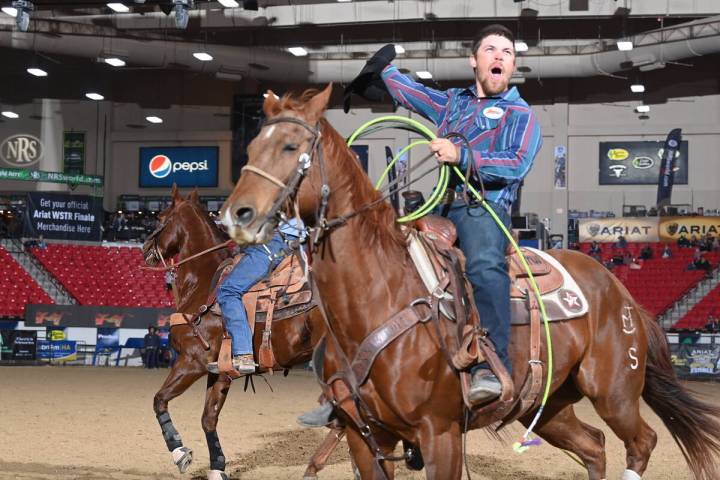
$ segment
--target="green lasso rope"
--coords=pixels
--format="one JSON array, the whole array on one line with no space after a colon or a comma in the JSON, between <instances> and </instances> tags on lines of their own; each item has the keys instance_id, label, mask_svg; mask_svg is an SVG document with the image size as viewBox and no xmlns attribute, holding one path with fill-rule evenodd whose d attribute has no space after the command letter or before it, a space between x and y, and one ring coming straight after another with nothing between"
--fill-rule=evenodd
<instances>
[{"instance_id":1,"label":"green lasso rope","mask_svg":"<svg viewBox=\"0 0 720 480\"><path fill-rule=\"evenodd\" d=\"M513 448L518 454L528 449L530 444L529 438L543 411L548 399L552 382L553 358L552 341L548 319L543 300L534 277L523 253L512 235L486 201L468 182L468 189L476 199L488 212L505 235L520 259L527 274L534 293L538 301L543 321L548 353L547 370L547 378L541 405L532 422L523 436L523 442L517 442L513 444ZM400 116L384 116L365 123L354 132L347 141L349 147L372 126L383 123L397 123L406 125L426 139L413 142L399 151L387 166L376 184L374 188L379 189L390 170L395 164L399 158L412 148L430 143L437 136L430 129L416 120ZM402 223L418 219L433 210L440 202L449 182L449 165L441 164L438 183L430 197L419 209L398 219ZM452 170L465 183L467 181L458 166L453 166Z\"/></svg>"}]
</instances>

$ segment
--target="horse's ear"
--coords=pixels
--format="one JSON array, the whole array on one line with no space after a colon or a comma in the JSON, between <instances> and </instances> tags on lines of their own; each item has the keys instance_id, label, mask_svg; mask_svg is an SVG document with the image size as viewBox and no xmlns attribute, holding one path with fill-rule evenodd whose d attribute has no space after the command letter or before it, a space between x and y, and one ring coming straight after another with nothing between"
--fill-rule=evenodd
<instances>
[{"instance_id":1,"label":"horse's ear","mask_svg":"<svg viewBox=\"0 0 720 480\"><path fill-rule=\"evenodd\" d=\"M199 203L199 194L197 188L197 186L191 193L189 197L189 200L194 203Z\"/></svg>"},{"instance_id":2,"label":"horse's ear","mask_svg":"<svg viewBox=\"0 0 720 480\"><path fill-rule=\"evenodd\" d=\"M173 183L171 196L172 194L172 203L174 204L179 202L183 199L179 193L176 183Z\"/></svg>"},{"instance_id":3,"label":"horse's ear","mask_svg":"<svg viewBox=\"0 0 720 480\"><path fill-rule=\"evenodd\" d=\"M307 103L306 111L308 120L314 123L320 119L327 107L333 86L331 81L325 89L310 99Z\"/></svg>"},{"instance_id":4,"label":"horse's ear","mask_svg":"<svg viewBox=\"0 0 720 480\"><path fill-rule=\"evenodd\" d=\"M263 111L266 117L269 117L276 113L276 109L278 102L277 96L274 94L272 90L267 90L267 91L263 105Z\"/></svg>"}]
</instances>

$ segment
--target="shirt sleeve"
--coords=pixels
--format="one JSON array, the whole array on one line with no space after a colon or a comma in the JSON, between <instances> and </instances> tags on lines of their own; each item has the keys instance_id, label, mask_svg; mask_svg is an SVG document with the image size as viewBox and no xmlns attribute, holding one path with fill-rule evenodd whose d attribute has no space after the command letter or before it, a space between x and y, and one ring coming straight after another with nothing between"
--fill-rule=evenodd
<instances>
[{"instance_id":1,"label":"shirt sleeve","mask_svg":"<svg viewBox=\"0 0 720 480\"><path fill-rule=\"evenodd\" d=\"M498 137L491 143L491 147L487 149L487 144L481 141L480 137L471 142L472 152L472 157L483 181L504 184L509 184L520 180L526 176L532 165L535 157L542 145L542 136L540 127L530 108L514 109L510 114L510 118L499 127ZM460 165L462 171L466 169L468 160L467 149L463 147Z\"/></svg>"},{"instance_id":2,"label":"shirt sleeve","mask_svg":"<svg viewBox=\"0 0 720 480\"><path fill-rule=\"evenodd\" d=\"M395 101L406 108L423 116L438 126L443 122L446 113L449 100L449 96L446 92L430 88L418 82L414 81L411 77L404 75L393 65L388 65L382 72L381 77L385 84L390 94Z\"/></svg>"}]
</instances>

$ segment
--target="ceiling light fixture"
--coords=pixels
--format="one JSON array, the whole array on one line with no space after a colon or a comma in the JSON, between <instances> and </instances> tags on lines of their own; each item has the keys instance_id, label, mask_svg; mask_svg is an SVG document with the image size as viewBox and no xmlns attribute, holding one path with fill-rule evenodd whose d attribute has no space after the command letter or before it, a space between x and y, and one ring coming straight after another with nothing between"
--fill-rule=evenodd
<instances>
[{"instance_id":1,"label":"ceiling light fixture","mask_svg":"<svg viewBox=\"0 0 720 480\"><path fill-rule=\"evenodd\" d=\"M147 116L146 119L149 122L155 124L159 124L163 123L163 122L162 118L155 116Z\"/></svg>"},{"instance_id":2,"label":"ceiling light fixture","mask_svg":"<svg viewBox=\"0 0 720 480\"><path fill-rule=\"evenodd\" d=\"M115 57L110 57L112 58L106 58L105 57L104 62L114 67L122 67L126 65L125 61L119 58Z\"/></svg>"},{"instance_id":3,"label":"ceiling light fixture","mask_svg":"<svg viewBox=\"0 0 720 480\"><path fill-rule=\"evenodd\" d=\"M433 78L432 74L428 71L417 71L416 74L418 78L423 79L431 79Z\"/></svg>"},{"instance_id":4,"label":"ceiling light fixture","mask_svg":"<svg viewBox=\"0 0 720 480\"><path fill-rule=\"evenodd\" d=\"M273 93L273 95L275 99L279 99L279 96L278 95ZM264 98L268 98L268 93L264 93L263 96Z\"/></svg>"},{"instance_id":5,"label":"ceiling light fixture","mask_svg":"<svg viewBox=\"0 0 720 480\"><path fill-rule=\"evenodd\" d=\"M624 40L626 41L617 41L616 43L618 50L623 51L629 51L633 49L633 42L628 40Z\"/></svg>"},{"instance_id":6,"label":"ceiling light fixture","mask_svg":"<svg viewBox=\"0 0 720 480\"><path fill-rule=\"evenodd\" d=\"M10 16L15 17L17 16L17 9L12 7L2 7L1 10L4 13Z\"/></svg>"},{"instance_id":7,"label":"ceiling light fixture","mask_svg":"<svg viewBox=\"0 0 720 480\"><path fill-rule=\"evenodd\" d=\"M219 3L223 6L227 8L235 8L239 7L239 3L237 1L233 0L218 0Z\"/></svg>"},{"instance_id":8,"label":"ceiling light fixture","mask_svg":"<svg viewBox=\"0 0 720 480\"><path fill-rule=\"evenodd\" d=\"M3 111L1 112L2 116L3 116L10 119L15 119L19 118L19 115L17 113L10 111Z\"/></svg>"},{"instance_id":9,"label":"ceiling light fixture","mask_svg":"<svg viewBox=\"0 0 720 480\"><path fill-rule=\"evenodd\" d=\"M648 113L650 110L650 106L646 105L640 105L635 108L635 110L636 112L641 113Z\"/></svg>"},{"instance_id":10,"label":"ceiling light fixture","mask_svg":"<svg viewBox=\"0 0 720 480\"><path fill-rule=\"evenodd\" d=\"M631 91L634 93L641 93L645 92L645 86L642 84L632 84L630 87Z\"/></svg>"},{"instance_id":11,"label":"ceiling light fixture","mask_svg":"<svg viewBox=\"0 0 720 480\"><path fill-rule=\"evenodd\" d=\"M288 50L290 53L296 56L306 56L308 55L308 51L302 47L289 47Z\"/></svg>"},{"instance_id":12,"label":"ceiling light fixture","mask_svg":"<svg viewBox=\"0 0 720 480\"><path fill-rule=\"evenodd\" d=\"M402 54L406 51L404 47L396 44L394 46L396 54Z\"/></svg>"},{"instance_id":13,"label":"ceiling light fixture","mask_svg":"<svg viewBox=\"0 0 720 480\"><path fill-rule=\"evenodd\" d=\"M524 52L528 50L528 46L527 43L521 40L515 41L514 47L517 52Z\"/></svg>"},{"instance_id":14,"label":"ceiling light fixture","mask_svg":"<svg viewBox=\"0 0 720 480\"><path fill-rule=\"evenodd\" d=\"M115 2L111 2L113 3L108 3L106 4L109 8L118 13L126 13L130 11L130 8L125 5L126 4Z\"/></svg>"},{"instance_id":15,"label":"ceiling light fixture","mask_svg":"<svg viewBox=\"0 0 720 480\"><path fill-rule=\"evenodd\" d=\"M209 54L205 52L196 52L194 53L193 54L194 58L201 61L212 61L213 59L212 55Z\"/></svg>"},{"instance_id":16,"label":"ceiling light fixture","mask_svg":"<svg viewBox=\"0 0 720 480\"><path fill-rule=\"evenodd\" d=\"M27 68L27 72L32 75L38 77L45 77L49 74L47 72L37 67Z\"/></svg>"},{"instance_id":17,"label":"ceiling light fixture","mask_svg":"<svg viewBox=\"0 0 720 480\"><path fill-rule=\"evenodd\" d=\"M86 97L91 100L98 101L104 100L104 96L98 93L92 92L84 94Z\"/></svg>"}]
</instances>

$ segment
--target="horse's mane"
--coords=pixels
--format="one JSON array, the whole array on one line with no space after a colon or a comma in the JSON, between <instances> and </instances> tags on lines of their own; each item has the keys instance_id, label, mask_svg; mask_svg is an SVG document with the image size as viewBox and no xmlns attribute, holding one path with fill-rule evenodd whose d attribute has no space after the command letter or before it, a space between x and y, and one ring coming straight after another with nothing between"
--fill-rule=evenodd
<instances>
[{"instance_id":1,"label":"horse's mane","mask_svg":"<svg viewBox=\"0 0 720 480\"><path fill-rule=\"evenodd\" d=\"M350 191L357 205L366 205L378 199L381 195L372 185L353 152L347 145L346 141L323 116L320 120L323 143L323 154L326 159L332 159L338 162L339 169L347 174L342 177L344 182L336 186ZM405 242L404 236L396 225L396 214L388 202L381 203L361 213L358 218L368 235L365 241L370 245L378 245L382 247L404 246ZM286 94L277 102L273 106L271 114L275 115L287 110L302 113L307 102L320 92L316 89L307 89L299 95Z\"/></svg>"}]
</instances>

